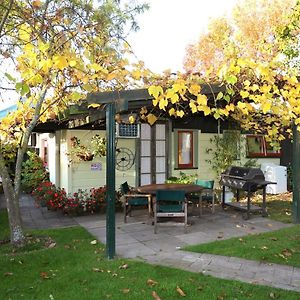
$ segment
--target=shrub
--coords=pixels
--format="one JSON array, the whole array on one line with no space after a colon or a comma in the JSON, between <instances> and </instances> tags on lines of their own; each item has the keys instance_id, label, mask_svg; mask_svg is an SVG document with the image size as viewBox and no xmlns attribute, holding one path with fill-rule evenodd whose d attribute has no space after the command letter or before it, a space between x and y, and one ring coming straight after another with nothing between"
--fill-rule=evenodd
<instances>
[{"instance_id":1,"label":"shrub","mask_svg":"<svg viewBox=\"0 0 300 300\"><path fill-rule=\"evenodd\" d=\"M37 186L31 194L35 197L36 205L37 207L42 206L47 206L49 209L54 210L61 209L65 214L74 215L80 215L84 213L92 214L96 212L104 211L106 206L106 186L101 187L97 188L92 188L89 192L85 190L80 189L76 192L71 195L67 195L64 189L57 188L55 185L48 181L40 183L38 187ZM119 199L120 199L120 194L117 190L116 195L116 209L121 208L122 204Z\"/></svg>"},{"instance_id":2,"label":"shrub","mask_svg":"<svg viewBox=\"0 0 300 300\"><path fill-rule=\"evenodd\" d=\"M67 198L66 193L64 189L57 188L54 184L49 181L44 181L46 182L42 182L33 190L32 194L35 198L36 204L36 206L46 206L50 209L54 210L58 209L62 209L65 205Z\"/></svg>"},{"instance_id":3,"label":"shrub","mask_svg":"<svg viewBox=\"0 0 300 300\"><path fill-rule=\"evenodd\" d=\"M44 164L42 160L35 152L29 151L28 150L27 155L28 157L26 161L24 161L22 165L21 182L22 187L23 191L29 193L33 191L41 182L50 180L49 179L49 175L44 166Z\"/></svg>"}]
</instances>

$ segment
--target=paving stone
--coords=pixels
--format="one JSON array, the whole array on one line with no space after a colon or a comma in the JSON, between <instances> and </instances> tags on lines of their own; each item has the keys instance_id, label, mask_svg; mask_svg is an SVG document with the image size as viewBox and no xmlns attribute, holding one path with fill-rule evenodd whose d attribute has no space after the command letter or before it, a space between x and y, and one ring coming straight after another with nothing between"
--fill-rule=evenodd
<instances>
[{"instance_id":1,"label":"paving stone","mask_svg":"<svg viewBox=\"0 0 300 300\"><path fill-rule=\"evenodd\" d=\"M247 221L243 220L241 214L229 209L225 211L217 207L216 213L212 214L208 211L200 217L189 217L193 224L188 229L188 233L184 234L182 225L174 226L174 224L159 224L158 233L154 234L153 229L145 211L141 210L134 212L133 217L128 218L128 223L123 222L123 213L116 213L116 251L118 256L144 261L153 264L168 266L199 273L208 274L220 278L233 279L254 284L266 285L291 290L300 291L300 268L270 264L238 258L201 253L192 253L180 250L186 245L204 243L236 236L241 236L261 232L266 232L285 227L291 226L263 218L259 215L254 215ZM94 237L103 243L106 243L106 216L102 214L90 216L84 216L73 218L63 215L59 212L50 211L45 208L34 208L34 202L30 195L23 195L20 204L25 228L41 229L65 227L80 225L87 229Z\"/></svg>"}]
</instances>

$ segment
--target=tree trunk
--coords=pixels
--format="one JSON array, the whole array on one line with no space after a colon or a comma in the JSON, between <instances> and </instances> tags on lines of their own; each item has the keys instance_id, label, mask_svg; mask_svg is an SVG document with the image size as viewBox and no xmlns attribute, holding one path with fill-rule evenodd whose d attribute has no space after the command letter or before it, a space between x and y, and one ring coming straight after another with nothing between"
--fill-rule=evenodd
<instances>
[{"instance_id":1,"label":"tree trunk","mask_svg":"<svg viewBox=\"0 0 300 300\"><path fill-rule=\"evenodd\" d=\"M23 232L21 215L19 205L19 198L16 194L14 190L13 185L3 159L0 153L0 171L2 179L3 188L7 207L8 215L10 230L10 236L11 244L15 247L20 247L24 246L25 242L25 237Z\"/></svg>"}]
</instances>

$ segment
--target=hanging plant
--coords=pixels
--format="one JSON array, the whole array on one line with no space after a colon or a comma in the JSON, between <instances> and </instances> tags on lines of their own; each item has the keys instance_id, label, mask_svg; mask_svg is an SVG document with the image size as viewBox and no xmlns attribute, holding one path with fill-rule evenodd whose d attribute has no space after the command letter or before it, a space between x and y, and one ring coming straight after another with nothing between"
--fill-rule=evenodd
<instances>
[{"instance_id":1,"label":"hanging plant","mask_svg":"<svg viewBox=\"0 0 300 300\"><path fill-rule=\"evenodd\" d=\"M106 139L97 134L92 137L89 147L82 144L81 143L79 138L75 136L71 137L70 142L71 140L71 147L70 151L66 153L69 157L69 161L72 162L87 161L91 161L96 157L102 157L106 155Z\"/></svg>"}]
</instances>

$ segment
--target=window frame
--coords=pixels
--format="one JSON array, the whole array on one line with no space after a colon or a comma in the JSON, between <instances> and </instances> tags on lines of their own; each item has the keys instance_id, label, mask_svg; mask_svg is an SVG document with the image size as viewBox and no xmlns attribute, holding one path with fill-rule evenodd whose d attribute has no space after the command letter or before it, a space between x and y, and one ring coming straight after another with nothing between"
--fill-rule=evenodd
<instances>
[{"instance_id":1,"label":"window frame","mask_svg":"<svg viewBox=\"0 0 300 300\"><path fill-rule=\"evenodd\" d=\"M250 158L269 158L267 157L273 158L271 157L277 158L281 157L281 150L273 150L273 152L268 152L269 146L268 148L269 143L266 141L264 136L262 135L251 134L247 134L246 137L246 143L247 157ZM260 141L261 148L261 152L249 152L249 148L248 139L249 139L252 138L259 139Z\"/></svg>"},{"instance_id":2,"label":"window frame","mask_svg":"<svg viewBox=\"0 0 300 300\"><path fill-rule=\"evenodd\" d=\"M198 130L192 129L174 129L174 152L175 164L174 168L179 170L186 169L197 169L198 167ZM180 144L183 142L180 142L180 137L185 133L189 133L191 138L190 141L190 162L186 164L180 163L180 158L179 156L181 152L180 149Z\"/></svg>"}]
</instances>

